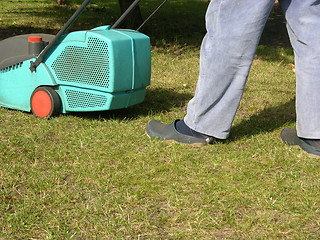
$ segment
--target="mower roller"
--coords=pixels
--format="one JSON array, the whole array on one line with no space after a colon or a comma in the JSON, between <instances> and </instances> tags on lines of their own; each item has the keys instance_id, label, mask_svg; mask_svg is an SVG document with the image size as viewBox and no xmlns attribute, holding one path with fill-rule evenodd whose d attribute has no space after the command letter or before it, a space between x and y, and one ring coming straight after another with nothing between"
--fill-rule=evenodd
<instances>
[{"instance_id":1,"label":"mower roller","mask_svg":"<svg viewBox=\"0 0 320 240\"><path fill-rule=\"evenodd\" d=\"M101 111L125 108L142 102L145 96L146 88L150 83L151 69L151 60L150 41L149 37L137 31L125 29L115 29L125 17L141 0L136 0L112 27L108 25L99 27L84 31L77 31L64 34L92 0L85 0L79 8L56 35L42 34L29 34L11 37L0 42L0 106L8 108L31 112L42 119L61 113L76 112Z\"/></svg>"}]
</instances>

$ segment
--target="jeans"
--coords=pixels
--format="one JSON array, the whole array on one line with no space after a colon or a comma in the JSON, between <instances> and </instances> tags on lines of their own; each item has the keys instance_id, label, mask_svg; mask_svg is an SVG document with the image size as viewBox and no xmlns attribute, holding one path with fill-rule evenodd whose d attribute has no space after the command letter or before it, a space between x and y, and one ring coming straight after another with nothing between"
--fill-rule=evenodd
<instances>
[{"instance_id":1,"label":"jeans","mask_svg":"<svg viewBox=\"0 0 320 240\"><path fill-rule=\"evenodd\" d=\"M184 119L185 123L193 130L221 139L225 139L229 136L231 127L242 96L253 59L264 27L274 4L275 0L211 0L206 13L206 24L207 32L202 43L200 53L200 72L195 95L188 104L187 113ZM295 56L296 80L296 107L297 121L296 126L298 136L305 138L320 139L320 0L279 0L287 21L287 28Z\"/></svg>"}]
</instances>

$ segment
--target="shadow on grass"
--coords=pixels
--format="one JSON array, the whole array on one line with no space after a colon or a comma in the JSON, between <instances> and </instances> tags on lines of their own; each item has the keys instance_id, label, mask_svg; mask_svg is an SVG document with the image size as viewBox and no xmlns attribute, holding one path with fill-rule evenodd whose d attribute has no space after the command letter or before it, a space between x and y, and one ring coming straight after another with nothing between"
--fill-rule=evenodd
<instances>
[{"instance_id":1,"label":"shadow on grass","mask_svg":"<svg viewBox=\"0 0 320 240\"><path fill-rule=\"evenodd\" d=\"M152 45L160 46L166 46L166 44L187 45L199 47L206 32L205 27L205 13L209 2L201 1L183 0L185 1L168 1L160 11L154 16L150 20L142 29L142 32L150 36ZM70 6L63 6L51 5L41 8L34 8L22 6L9 11L23 19L31 19L36 16L37 18L44 19L48 22L47 28L37 28L36 24L28 21L24 25L0 26L0 39L4 39L12 36L33 33L43 33L56 34L58 30L51 26L54 22L56 26L62 26L75 11L77 7L75 3L81 4L82 0L71 0ZM89 29L102 25L113 24L120 15L118 1L108 1L98 0L89 5L83 13L71 28L71 30L80 30ZM285 26L285 20L279 6L275 5L267 23L261 39L260 44L271 46L290 46ZM154 0L140 2L142 15L145 18L158 6L159 2Z\"/></svg>"},{"instance_id":2,"label":"shadow on grass","mask_svg":"<svg viewBox=\"0 0 320 240\"><path fill-rule=\"evenodd\" d=\"M38 28L30 26L23 27L17 26L12 26L6 27L0 26L0 39L4 39L15 36L20 35L35 33L55 34L58 33L49 28L48 29Z\"/></svg>"},{"instance_id":3,"label":"shadow on grass","mask_svg":"<svg viewBox=\"0 0 320 240\"><path fill-rule=\"evenodd\" d=\"M23 25L12 25L8 26L4 25L0 26L0 39L3 39L18 35L34 33L39 33L56 34L61 29L55 29L54 26L49 26L53 24L59 26L63 26L73 14L77 8L76 6L62 6L52 5L54 6L43 7L40 12L38 8L34 9L25 7L22 9L15 9L14 11L10 11L11 14L15 14L21 18L28 19L37 16L38 18L47 19L48 23L46 28L37 27L36 25L28 22ZM91 29L98 26L106 25L114 23L118 14L117 7L116 9L115 3L107 3L102 6L89 5L71 27L69 31L74 31ZM108 7L104 6L108 4Z\"/></svg>"},{"instance_id":4,"label":"shadow on grass","mask_svg":"<svg viewBox=\"0 0 320 240\"><path fill-rule=\"evenodd\" d=\"M132 120L137 118L140 116L146 116L150 114L157 114L170 111L174 108L178 107L183 108L186 104L192 97L192 95L184 93L178 93L167 89L159 88L149 89L148 88L145 98L144 102L128 108L124 109L106 111L94 112L85 112L69 113L71 115L83 118L94 119L100 119L102 120L107 119Z\"/></svg>"},{"instance_id":5,"label":"shadow on grass","mask_svg":"<svg viewBox=\"0 0 320 240\"><path fill-rule=\"evenodd\" d=\"M231 135L229 139L231 141L241 138L252 136L264 132L271 132L289 123L294 123L296 119L295 108L295 99L292 99L286 103L282 104L278 106L266 108L260 112L249 117L249 119L241 121L239 124L233 126L231 130Z\"/></svg>"},{"instance_id":6,"label":"shadow on grass","mask_svg":"<svg viewBox=\"0 0 320 240\"><path fill-rule=\"evenodd\" d=\"M286 27L286 21L279 4L275 4L273 9L269 17L261 37L260 41L260 45L283 47L291 47Z\"/></svg>"}]
</instances>

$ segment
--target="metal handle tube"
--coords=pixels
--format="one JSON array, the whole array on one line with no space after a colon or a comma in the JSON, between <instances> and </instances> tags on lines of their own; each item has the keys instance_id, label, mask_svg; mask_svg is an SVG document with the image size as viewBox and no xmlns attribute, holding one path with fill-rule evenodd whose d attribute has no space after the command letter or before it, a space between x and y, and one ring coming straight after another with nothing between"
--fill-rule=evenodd
<instances>
[{"instance_id":1,"label":"metal handle tube","mask_svg":"<svg viewBox=\"0 0 320 240\"><path fill-rule=\"evenodd\" d=\"M135 0L129 7L120 17L111 27L111 29L113 29L119 26L127 16L138 4L141 0Z\"/></svg>"},{"instance_id":2,"label":"metal handle tube","mask_svg":"<svg viewBox=\"0 0 320 240\"><path fill-rule=\"evenodd\" d=\"M77 10L71 17L63 27L56 35L54 39L52 39L48 45L41 53L38 57L35 62L31 62L31 64L30 68L31 72L35 71L36 69L42 62L45 56L52 47L58 40L70 27L81 14L84 9L90 4L91 0L85 0L82 4Z\"/></svg>"},{"instance_id":3,"label":"metal handle tube","mask_svg":"<svg viewBox=\"0 0 320 240\"><path fill-rule=\"evenodd\" d=\"M138 31L144 26L144 25L157 11L165 4L167 0L165 0L150 14L149 17L135 30Z\"/></svg>"}]
</instances>

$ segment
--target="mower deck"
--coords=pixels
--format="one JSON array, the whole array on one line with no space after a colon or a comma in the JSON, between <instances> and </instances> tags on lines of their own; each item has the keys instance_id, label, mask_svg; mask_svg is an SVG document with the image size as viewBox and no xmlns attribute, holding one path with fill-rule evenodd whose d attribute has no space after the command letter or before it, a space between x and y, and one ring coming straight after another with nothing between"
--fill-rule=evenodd
<instances>
[{"instance_id":1,"label":"mower deck","mask_svg":"<svg viewBox=\"0 0 320 240\"><path fill-rule=\"evenodd\" d=\"M47 44L55 37L54 35L44 34L25 34L27 35L22 35L11 37L7 39L0 41L0 70L17 64L29 59L36 57L34 54L29 54L29 48L27 43L30 36L37 36L42 37L43 41Z\"/></svg>"}]
</instances>

